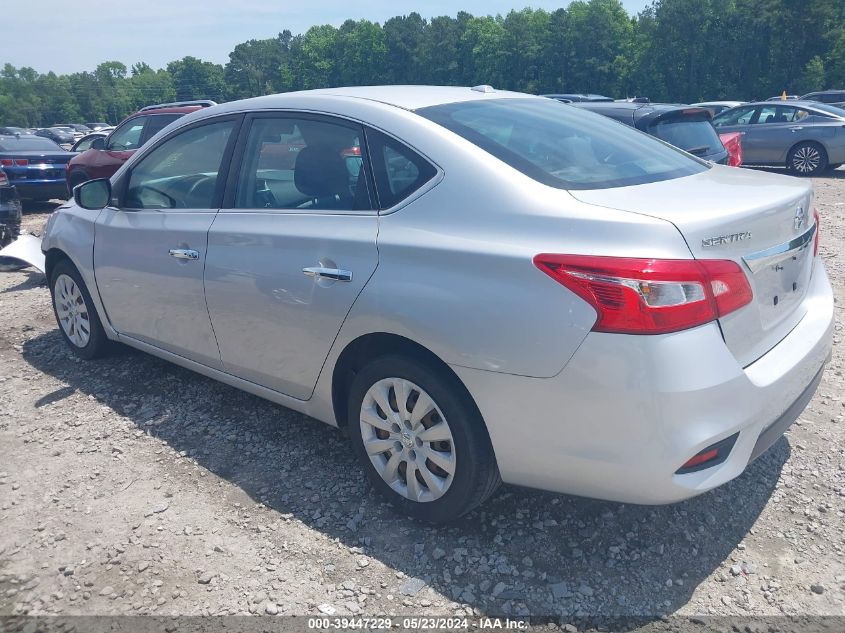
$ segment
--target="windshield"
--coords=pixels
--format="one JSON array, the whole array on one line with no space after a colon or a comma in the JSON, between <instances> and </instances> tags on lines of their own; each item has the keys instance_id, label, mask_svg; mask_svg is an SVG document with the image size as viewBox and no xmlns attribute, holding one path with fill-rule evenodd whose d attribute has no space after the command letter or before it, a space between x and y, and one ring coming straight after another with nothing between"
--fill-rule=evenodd
<instances>
[{"instance_id":1,"label":"windshield","mask_svg":"<svg viewBox=\"0 0 845 633\"><path fill-rule=\"evenodd\" d=\"M598 115L548 99L496 99L447 104L419 109L415 112L463 137L524 174L544 184L563 189L594 189L627 186L671 179L699 173L708 169L706 165L636 130Z\"/></svg>"},{"instance_id":2,"label":"windshield","mask_svg":"<svg viewBox=\"0 0 845 633\"><path fill-rule=\"evenodd\" d=\"M659 138L690 153L700 156L713 154L723 150L722 143L710 122L705 120L673 119L675 120L659 121L650 127L651 132Z\"/></svg>"},{"instance_id":3,"label":"windshield","mask_svg":"<svg viewBox=\"0 0 845 633\"><path fill-rule=\"evenodd\" d=\"M4 139L0 142L0 151L37 151L41 150L56 151L64 151L52 141L48 139L39 137L32 137L34 138Z\"/></svg>"}]
</instances>

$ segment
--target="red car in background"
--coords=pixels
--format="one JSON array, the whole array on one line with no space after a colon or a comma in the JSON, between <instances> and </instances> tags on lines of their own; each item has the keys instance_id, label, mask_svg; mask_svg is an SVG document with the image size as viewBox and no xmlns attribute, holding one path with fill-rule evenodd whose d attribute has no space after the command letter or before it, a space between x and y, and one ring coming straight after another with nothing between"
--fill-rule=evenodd
<instances>
[{"instance_id":1,"label":"red car in background","mask_svg":"<svg viewBox=\"0 0 845 633\"><path fill-rule=\"evenodd\" d=\"M68 189L71 193L74 187L91 179L111 177L128 158L159 131L180 117L200 109L216 105L214 101L202 100L159 104L147 106L124 120L106 137L94 140L90 149L76 156L68 163L66 175Z\"/></svg>"},{"instance_id":2,"label":"red car in background","mask_svg":"<svg viewBox=\"0 0 845 633\"><path fill-rule=\"evenodd\" d=\"M728 165L734 167L738 167L742 165L743 158L741 141L742 136L739 132L719 133L719 137L728 153Z\"/></svg>"}]
</instances>

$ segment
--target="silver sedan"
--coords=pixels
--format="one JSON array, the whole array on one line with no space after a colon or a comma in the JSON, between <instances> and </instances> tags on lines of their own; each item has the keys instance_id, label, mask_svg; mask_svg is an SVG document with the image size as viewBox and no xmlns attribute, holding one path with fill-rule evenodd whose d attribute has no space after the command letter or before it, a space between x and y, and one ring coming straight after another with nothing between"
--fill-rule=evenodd
<instances>
[{"instance_id":1,"label":"silver sedan","mask_svg":"<svg viewBox=\"0 0 845 633\"><path fill-rule=\"evenodd\" d=\"M124 343L347 430L365 473L379 491L410 515L433 522L451 520L482 504L501 482L633 503L671 503L706 491L737 476L791 425L815 391L832 346L833 295L818 250L818 222L808 181L712 165L628 127L548 99L479 88L389 87L334 89L269 96L202 109L171 124L131 158L110 180L95 180L76 187L73 200L51 215L42 244L58 327L72 351L88 360L106 353L113 342Z\"/></svg>"},{"instance_id":2,"label":"silver sedan","mask_svg":"<svg viewBox=\"0 0 845 633\"><path fill-rule=\"evenodd\" d=\"M743 164L754 165L784 166L796 175L815 176L827 169L835 169L845 163L845 109L833 105L810 101L791 100L782 102L771 101L745 104L722 112L714 118L713 123L719 133L739 132L742 136Z\"/></svg>"}]
</instances>

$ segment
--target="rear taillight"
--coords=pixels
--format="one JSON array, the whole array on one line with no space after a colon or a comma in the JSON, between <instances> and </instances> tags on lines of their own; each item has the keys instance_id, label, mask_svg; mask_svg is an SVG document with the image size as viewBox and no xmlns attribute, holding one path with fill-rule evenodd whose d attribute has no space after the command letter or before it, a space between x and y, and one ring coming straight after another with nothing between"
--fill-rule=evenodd
<instances>
[{"instance_id":1,"label":"rear taillight","mask_svg":"<svg viewBox=\"0 0 845 633\"><path fill-rule=\"evenodd\" d=\"M813 213L815 224L814 247L814 257L818 256L819 251L820 235L820 216L817 209L813 209Z\"/></svg>"},{"instance_id":2,"label":"rear taillight","mask_svg":"<svg viewBox=\"0 0 845 633\"><path fill-rule=\"evenodd\" d=\"M26 159L15 159L14 162L16 166L27 166L30 162Z\"/></svg>"},{"instance_id":3,"label":"rear taillight","mask_svg":"<svg viewBox=\"0 0 845 633\"><path fill-rule=\"evenodd\" d=\"M12 159L0 159L0 166L9 167L14 166L14 160Z\"/></svg>"},{"instance_id":4,"label":"rear taillight","mask_svg":"<svg viewBox=\"0 0 845 633\"><path fill-rule=\"evenodd\" d=\"M550 254L539 254L534 259L535 266L591 304L598 314L593 331L634 334L658 334L688 329L717 319L749 303L753 293L744 273L737 263L729 260L674 260Z\"/></svg>"}]
</instances>

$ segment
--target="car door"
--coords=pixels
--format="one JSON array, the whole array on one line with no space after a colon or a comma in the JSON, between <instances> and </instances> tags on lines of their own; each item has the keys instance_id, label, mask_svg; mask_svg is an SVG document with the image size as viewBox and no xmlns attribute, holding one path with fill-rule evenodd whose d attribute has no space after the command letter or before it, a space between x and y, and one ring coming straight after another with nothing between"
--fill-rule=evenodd
<instances>
[{"instance_id":1,"label":"car door","mask_svg":"<svg viewBox=\"0 0 845 633\"><path fill-rule=\"evenodd\" d=\"M297 113L248 115L238 145L239 169L230 174L225 204L215 219L209 234L205 279L206 298L225 371L301 400L309 398L332 344L353 303L379 263L376 245L378 218L370 193L372 189L361 125L338 118Z\"/></svg>"},{"instance_id":2,"label":"car door","mask_svg":"<svg viewBox=\"0 0 845 633\"><path fill-rule=\"evenodd\" d=\"M746 146L750 147L750 155L749 162L774 164L783 163L790 147L799 139L802 126L795 121L799 110L793 106L774 104L768 104L761 107L743 139L743 148L744 156L749 156Z\"/></svg>"},{"instance_id":3,"label":"car door","mask_svg":"<svg viewBox=\"0 0 845 633\"><path fill-rule=\"evenodd\" d=\"M206 261L208 231L218 210L240 117L222 117L181 129L157 144L120 176L114 187L116 200L102 212L96 223L94 262L97 285L111 325L121 334L217 369L222 367L204 296L203 271Z\"/></svg>"}]
</instances>

